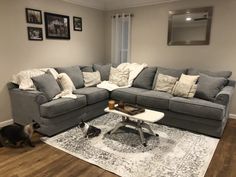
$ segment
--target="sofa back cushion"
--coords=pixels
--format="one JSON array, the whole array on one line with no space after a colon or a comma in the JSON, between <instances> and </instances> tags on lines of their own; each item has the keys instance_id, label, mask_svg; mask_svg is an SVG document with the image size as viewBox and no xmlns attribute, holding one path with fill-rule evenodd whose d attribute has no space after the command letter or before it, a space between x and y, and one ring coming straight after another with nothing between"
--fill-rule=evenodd
<instances>
[{"instance_id":1,"label":"sofa back cushion","mask_svg":"<svg viewBox=\"0 0 236 177\"><path fill-rule=\"evenodd\" d=\"M66 73L71 79L75 87L75 88L79 89L77 88L81 88L85 86L84 85L83 75L81 71L79 66L72 66L68 67L60 67L55 69L59 72L57 73Z\"/></svg>"},{"instance_id":2,"label":"sofa back cushion","mask_svg":"<svg viewBox=\"0 0 236 177\"><path fill-rule=\"evenodd\" d=\"M92 66L79 66L81 71L84 72L93 72L94 71Z\"/></svg>"},{"instance_id":3,"label":"sofa back cushion","mask_svg":"<svg viewBox=\"0 0 236 177\"><path fill-rule=\"evenodd\" d=\"M198 83L197 89L195 97L211 101L214 101L215 96L216 96L225 85L227 83L227 79L226 79L223 77L214 77L203 74L200 73L200 77Z\"/></svg>"},{"instance_id":4,"label":"sofa back cushion","mask_svg":"<svg viewBox=\"0 0 236 177\"><path fill-rule=\"evenodd\" d=\"M157 69L157 67L146 67L148 68L144 68L136 78L133 82L133 87L142 88L151 90L152 88L153 82Z\"/></svg>"},{"instance_id":5,"label":"sofa back cushion","mask_svg":"<svg viewBox=\"0 0 236 177\"><path fill-rule=\"evenodd\" d=\"M93 67L94 71L99 71L101 76L101 81L106 81L104 80L108 81L109 79L110 72L111 66L111 64L102 65L96 64L94 64Z\"/></svg>"},{"instance_id":6,"label":"sofa back cushion","mask_svg":"<svg viewBox=\"0 0 236 177\"><path fill-rule=\"evenodd\" d=\"M53 76L53 75L49 73L45 73L45 74L39 76L33 77L32 78L34 84L37 89L38 90L44 93L45 93L45 94L49 100L52 100L55 96L61 92L61 90L57 82Z\"/></svg>"},{"instance_id":7,"label":"sofa back cushion","mask_svg":"<svg viewBox=\"0 0 236 177\"><path fill-rule=\"evenodd\" d=\"M174 77L180 78L182 74L186 74L187 73L187 69L177 69L167 68L161 67L157 67L157 70L154 80L152 87L152 89L154 89L156 85L156 81L159 73L166 75L168 75Z\"/></svg>"},{"instance_id":8,"label":"sofa back cushion","mask_svg":"<svg viewBox=\"0 0 236 177\"><path fill-rule=\"evenodd\" d=\"M214 77L223 77L227 79L228 78L232 75L232 72L230 71L219 71L215 72L207 70L200 70L193 68L189 68L188 71L188 75L199 75L201 73Z\"/></svg>"}]
</instances>

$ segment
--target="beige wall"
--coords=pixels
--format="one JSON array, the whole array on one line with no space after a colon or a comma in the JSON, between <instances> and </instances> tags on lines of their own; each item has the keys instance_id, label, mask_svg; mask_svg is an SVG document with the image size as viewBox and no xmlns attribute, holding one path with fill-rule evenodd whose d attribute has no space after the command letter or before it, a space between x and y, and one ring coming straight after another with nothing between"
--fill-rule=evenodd
<instances>
[{"instance_id":1,"label":"beige wall","mask_svg":"<svg viewBox=\"0 0 236 177\"><path fill-rule=\"evenodd\" d=\"M10 79L13 74L19 72L20 70L32 68L56 66L66 66L78 64L82 64L103 63L105 56L105 35L104 31L105 25L105 13L102 11L92 9L78 6L57 0L0 0L0 122L11 118L10 104L6 84ZM33 26L44 27L44 25L32 25L26 23L25 14L25 7L38 9L43 11L61 14L70 16L71 40L49 40L45 39L45 32L43 29L44 36L44 40L40 42L38 41L28 41L27 32L27 26ZM72 20L73 16L79 16L83 18L83 32L77 32L73 30Z\"/></svg>"},{"instance_id":2,"label":"beige wall","mask_svg":"<svg viewBox=\"0 0 236 177\"><path fill-rule=\"evenodd\" d=\"M106 22L107 20L106 35L106 57L109 61L111 57L110 48L110 35L111 15L117 12L130 12L134 14L132 25L131 61L140 63L144 62L150 65L152 65L178 68L191 67L195 67L204 69L219 70L232 70L233 74L232 78L236 80L236 25L235 21L236 13L236 0L202 0L192 1L186 0L186 1L150 6L127 9L107 13ZM214 6L210 45L198 46L167 46L168 13L169 10L181 9L188 8L201 7L204 6ZM236 114L236 95L233 100L233 105L230 113Z\"/></svg>"}]
</instances>

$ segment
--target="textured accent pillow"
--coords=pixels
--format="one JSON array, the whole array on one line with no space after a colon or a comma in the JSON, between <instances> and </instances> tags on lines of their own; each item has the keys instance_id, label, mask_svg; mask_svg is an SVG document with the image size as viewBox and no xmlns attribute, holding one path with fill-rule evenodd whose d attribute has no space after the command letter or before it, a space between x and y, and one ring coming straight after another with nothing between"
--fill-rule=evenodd
<instances>
[{"instance_id":1,"label":"textured accent pillow","mask_svg":"<svg viewBox=\"0 0 236 177\"><path fill-rule=\"evenodd\" d=\"M156 84L157 78L160 73L166 75L174 77L180 78L181 74L186 74L187 70L188 69L174 69L170 68L158 67L157 70L154 80L153 85L153 90Z\"/></svg>"},{"instance_id":2,"label":"textured accent pillow","mask_svg":"<svg viewBox=\"0 0 236 177\"><path fill-rule=\"evenodd\" d=\"M232 72L230 71L216 71L216 72L205 70L200 70L193 68L189 68L188 70L188 74L191 75L199 75L200 73L208 75L214 77L223 77L227 79L228 78L232 75Z\"/></svg>"},{"instance_id":3,"label":"textured accent pillow","mask_svg":"<svg viewBox=\"0 0 236 177\"><path fill-rule=\"evenodd\" d=\"M199 77L199 75L195 76L182 74L179 80L179 82L184 83L189 85L193 85L196 84L197 81Z\"/></svg>"},{"instance_id":4,"label":"textured accent pillow","mask_svg":"<svg viewBox=\"0 0 236 177\"><path fill-rule=\"evenodd\" d=\"M207 100L212 101L214 101L215 96L217 95L227 82L227 79L226 79L222 77L214 77L210 76L200 73L200 77L198 83L198 85L195 98L196 97Z\"/></svg>"},{"instance_id":5,"label":"textured accent pillow","mask_svg":"<svg viewBox=\"0 0 236 177\"><path fill-rule=\"evenodd\" d=\"M171 93L173 88L175 84L178 79L177 77L168 76L168 75L159 74L157 78L156 84L154 90L166 92Z\"/></svg>"},{"instance_id":6,"label":"textured accent pillow","mask_svg":"<svg viewBox=\"0 0 236 177\"><path fill-rule=\"evenodd\" d=\"M27 70L21 71L15 75L13 77L12 82L19 85L19 88L23 90L36 90L33 82L31 79L31 77L34 77L39 76L45 74L45 72L40 70L41 69L30 69L32 70Z\"/></svg>"},{"instance_id":7,"label":"textured accent pillow","mask_svg":"<svg viewBox=\"0 0 236 177\"><path fill-rule=\"evenodd\" d=\"M94 72L83 72L84 80L85 87L88 87L95 86L101 82L101 79L100 72L98 71Z\"/></svg>"},{"instance_id":8,"label":"textured accent pillow","mask_svg":"<svg viewBox=\"0 0 236 177\"><path fill-rule=\"evenodd\" d=\"M111 64L104 65L94 64L93 67L95 71L99 71L101 76L101 80L104 81L104 80L108 81L109 80L109 76L111 67Z\"/></svg>"},{"instance_id":9,"label":"textured accent pillow","mask_svg":"<svg viewBox=\"0 0 236 177\"><path fill-rule=\"evenodd\" d=\"M74 89L75 91L75 87L72 81L69 76L65 73L61 73L59 74L57 79L60 84L60 86L61 86L63 90L68 90L72 92Z\"/></svg>"},{"instance_id":10,"label":"textured accent pillow","mask_svg":"<svg viewBox=\"0 0 236 177\"><path fill-rule=\"evenodd\" d=\"M84 87L83 75L81 71L79 66L73 66L69 67L60 67L55 69L60 73L66 73L71 79L75 87L75 88L79 89L77 88L81 88Z\"/></svg>"},{"instance_id":11,"label":"textured accent pillow","mask_svg":"<svg viewBox=\"0 0 236 177\"><path fill-rule=\"evenodd\" d=\"M197 85L195 84L191 84L178 81L177 81L173 89L172 94L175 96L183 97L188 98L193 98L195 94L197 89Z\"/></svg>"},{"instance_id":12,"label":"textured accent pillow","mask_svg":"<svg viewBox=\"0 0 236 177\"><path fill-rule=\"evenodd\" d=\"M32 77L33 82L37 89L38 90L44 93L45 93L45 94L49 100L52 100L55 96L61 92L61 90L57 82L53 76L54 75L46 73L44 74L36 77Z\"/></svg>"},{"instance_id":13,"label":"textured accent pillow","mask_svg":"<svg viewBox=\"0 0 236 177\"><path fill-rule=\"evenodd\" d=\"M136 78L133 82L133 87L143 88L146 89L150 89L148 90L152 89L152 86L154 78L156 73L157 67L146 67L148 68L144 68Z\"/></svg>"},{"instance_id":14,"label":"textured accent pillow","mask_svg":"<svg viewBox=\"0 0 236 177\"><path fill-rule=\"evenodd\" d=\"M129 71L128 69L126 70L120 70L116 68L111 67L109 81L114 84L115 84L120 87L125 86L129 85L128 84L129 75Z\"/></svg>"}]
</instances>

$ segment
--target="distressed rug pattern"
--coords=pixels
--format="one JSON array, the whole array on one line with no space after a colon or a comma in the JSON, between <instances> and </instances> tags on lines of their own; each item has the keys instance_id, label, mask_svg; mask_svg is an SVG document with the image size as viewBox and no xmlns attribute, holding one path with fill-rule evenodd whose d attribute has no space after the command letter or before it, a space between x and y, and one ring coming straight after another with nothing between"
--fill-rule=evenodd
<instances>
[{"instance_id":1,"label":"distressed rug pattern","mask_svg":"<svg viewBox=\"0 0 236 177\"><path fill-rule=\"evenodd\" d=\"M140 142L139 134L134 129L127 127L123 128L111 135L107 134L115 125L119 121L121 120L121 116L115 114L109 113L91 121L88 124L101 128L102 132L99 136L91 139L84 138L81 130L77 127L50 138L41 138L44 142L52 146L100 167L123 177L199 177L203 177L209 165L211 159L217 146L219 139L214 138L189 132L166 126L155 124L150 125L153 131L159 134L159 137L151 136L149 134L145 134L147 141L147 147L144 147Z\"/></svg>"}]
</instances>

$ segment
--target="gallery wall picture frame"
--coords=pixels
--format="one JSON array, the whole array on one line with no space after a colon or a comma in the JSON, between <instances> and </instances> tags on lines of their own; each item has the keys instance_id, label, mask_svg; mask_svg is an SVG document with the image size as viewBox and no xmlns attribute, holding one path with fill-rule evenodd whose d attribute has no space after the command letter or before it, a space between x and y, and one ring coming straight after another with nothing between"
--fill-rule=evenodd
<instances>
[{"instance_id":1,"label":"gallery wall picture frame","mask_svg":"<svg viewBox=\"0 0 236 177\"><path fill-rule=\"evenodd\" d=\"M34 27L27 27L28 35L28 40L38 41L42 41L43 39L43 32L42 28Z\"/></svg>"},{"instance_id":2,"label":"gallery wall picture frame","mask_svg":"<svg viewBox=\"0 0 236 177\"><path fill-rule=\"evenodd\" d=\"M80 17L75 17L74 15L73 20L74 31L82 31L82 18Z\"/></svg>"},{"instance_id":3,"label":"gallery wall picture frame","mask_svg":"<svg viewBox=\"0 0 236 177\"><path fill-rule=\"evenodd\" d=\"M65 39L69 40L70 38L70 20L69 16L52 13L44 12L45 25L46 37L46 38L51 39Z\"/></svg>"},{"instance_id":4,"label":"gallery wall picture frame","mask_svg":"<svg viewBox=\"0 0 236 177\"><path fill-rule=\"evenodd\" d=\"M36 24L42 24L42 14L41 10L34 9L28 8L25 9L26 15L26 19L27 23Z\"/></svg>"}]
</instances>

